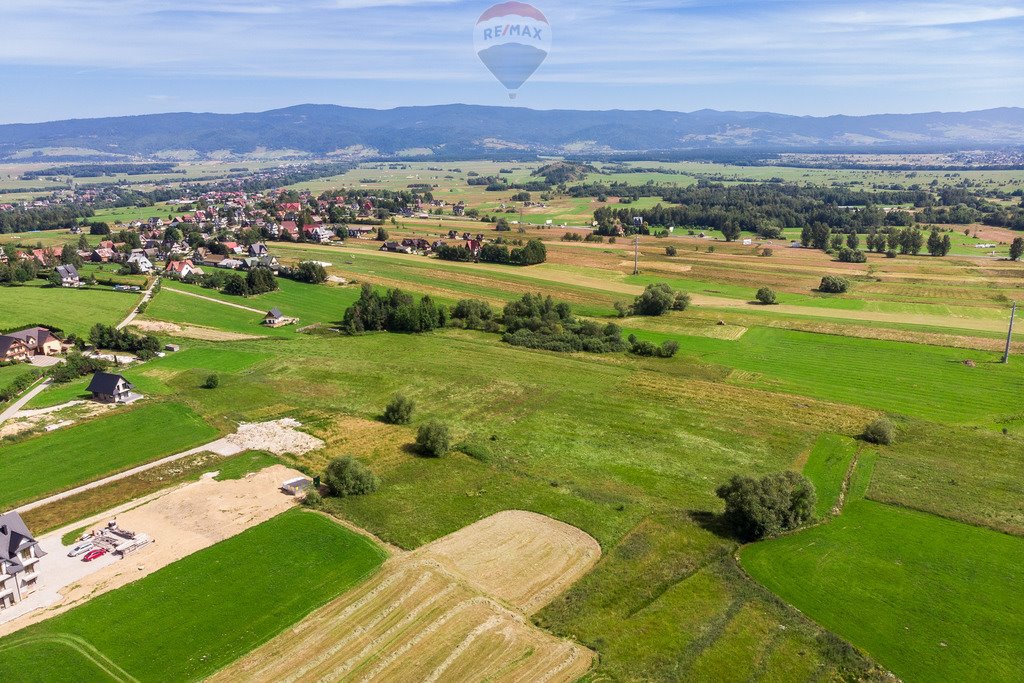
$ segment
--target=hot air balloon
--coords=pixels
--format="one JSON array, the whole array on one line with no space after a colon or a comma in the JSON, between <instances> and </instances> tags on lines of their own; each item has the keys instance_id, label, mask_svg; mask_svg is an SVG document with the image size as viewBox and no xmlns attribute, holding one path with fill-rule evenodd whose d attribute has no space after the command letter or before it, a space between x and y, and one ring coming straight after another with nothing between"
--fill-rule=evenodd
<instances>
[{"instance_id":1,"label":"hot air balloon","mask_svg":"<svg viewBox=\"0 0 1024 683\"><path fill-rule=\"evenodd\" d=\"M544 14L533 6L519 2L504 2L493 6L483 13L477 22L474 34L474 41L478 56L495 77L509 90L509 98L515 100L518 90L536 71L547 57L551 46L551 28Z\"/></svg>"}]
</instances>

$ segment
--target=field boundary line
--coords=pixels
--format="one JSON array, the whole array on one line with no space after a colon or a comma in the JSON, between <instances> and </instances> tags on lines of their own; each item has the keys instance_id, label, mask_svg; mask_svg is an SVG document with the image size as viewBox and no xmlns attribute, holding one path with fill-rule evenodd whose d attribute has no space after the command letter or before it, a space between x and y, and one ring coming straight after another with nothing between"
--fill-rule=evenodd
<instances>
[{"instance_id":1,"label":"field boundary line","mask_svg":"<svg viewBox=\"0 0 1024 683\"><path fill-rule=\"evenodd\" d=\"M163 287L161 291L168 291L183 295L234 308L263 315L267 312L261 310L249 307L194 293L169 287Z\"/></svg>"}]
</instances>

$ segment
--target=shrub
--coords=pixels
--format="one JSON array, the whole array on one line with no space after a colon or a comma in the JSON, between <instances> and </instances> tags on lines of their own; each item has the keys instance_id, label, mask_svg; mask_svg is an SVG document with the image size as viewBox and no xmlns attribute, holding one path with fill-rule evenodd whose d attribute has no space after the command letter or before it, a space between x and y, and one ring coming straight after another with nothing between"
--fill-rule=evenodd
<instances>
[{"instance_id":1,"label":"shrub","mask_svg":"<svg viewBox=\"0 0 1024 683\"><path fill-rule=\"evenodd\" d=\"M735 476L726 484L719 487L716 492L717 496L725 501L724 519L738 536L746 540L756 540L775 535L798 527L811 519L816 503L816 494L813 484L801 474L787 471L780 473L770 474L758 480L749 477Z\"/></svg>"},{"instance_id":2,"label":"shrub","mask_svg":"<svg viewBox=\"0 0 1024 683\"><path fill-rule=\"evenodd\" d=\"M837 276L827 275L823 277L819 286L819 291L825 293L845 293L849 290L850 282L845 278Z\"/></svg>"},{"instance_id":3,"label":"shrub","mask_svg":"<svg viewBox=\"0 0 1024 683\"><path fill-rule=\"evenodd\" d=\"M671 310L683 311L687 309L691 301L690 295L673 290L668 284L659 283L646 286L645 290L634 302L631 310L635 315L650 316L660 316Z\"/></svg>"},{"instance_id":4,"label":"shrub","mask_svg":"<svg viewBox=\"0 0 1024 683\"><path fill-rule=\"evenodd\" d=\"M351 457L345 456L331 461L328 465L323 479L331 496L343 497L370 494L378 489L379 481L375 474L365 465Z\"/></svg>"},{"instance_id":5,"label":"shrub","mask_svg":"<svg viewBox=\"0 0 1024 683\"><path fill-rule=\"evenodd\" d=\"M207 389L215 389L219 387L219 376L216 374L211 374L207 376L203 384L202 383L202 388Z\"/></svg>"},{"instance_id":6,"label":"shrub","mask_svg":"<svg viewBox=\"0 0 1024 683\"><path fill-rule=\"evenodd\" d=\"M895 427L891 421L886 418L879 418L868 425L864 432L863 437L868 442L881 445L890 445L894 440Z\"/></svg>"},{"instance_id":7,"label":"shrub","mask_svg":"<svg viewBox=\"0 0 1024 683\"><path fill-rule=\"evenodd\" d=\"M423 455L431 457L443 457L451 450L451 430L447 425L438 421L430 421L420 427L417 434L416 443L417 450Z\"/></svg>"},{"instance_id":8,"label":"shrub","mask_svg":"<svg viewBox=\"0 0 1024 683\"><path fill-rule=\"evenodd\" d=\"M668 246L665 250L667 256L672 257L677 256L678 251L675 246Z\"/></svg>"},{"instance_id":9,"label":"shrub","mask_svg":"<svg viewBox=\"0 0 1024 683\"><path fill-rule=\"evenodd\" d=\"M853 263L863 263L867 261L866 255L858 249L851 249L845 246L839 248L837 257L840 262Z\"/></svg>"},{"instance_id":10,"label":"shrub","mask_svg":"<svg viewBox=\"0 0 1024 683\"><path fill-rule=\"evenodd\" d=\"M387 406L382 417L385 423L397 425L405 425L410 423L415 409L415 402L404 395L400 393L395 395Z\"/></svg>"},{"instance_id":11,"label":"shrub","mask_svg":"<svg viewBox=\"0 0 1024 683\"><path fill-rule=\"evenodd\" d=\"M314 509L319 509L323 503L323 499L319 491L316 487L311 486L307 491L302 500L302 504L306 507Z\"/></svg>"},{"instance_id":12,"label":"shrub","mask_svg":"<svg viewBox=\"0 0 1024 683\"><path fill-rule=\"evenodd\" d=\"M761 287L756 294L756 300L763 305L775 305L777 302L777 295L773 289L766 287Z\"/></svg>"}]
</instances>

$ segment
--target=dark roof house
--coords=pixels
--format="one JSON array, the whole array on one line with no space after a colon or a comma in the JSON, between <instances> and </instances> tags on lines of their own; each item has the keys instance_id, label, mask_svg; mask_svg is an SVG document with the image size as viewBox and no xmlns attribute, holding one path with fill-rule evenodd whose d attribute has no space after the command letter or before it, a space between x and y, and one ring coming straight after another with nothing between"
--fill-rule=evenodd
<instances>
[{"instance_id":1,"label":"dark roof house","mask_svg":"<svg viewBox=\"0 0 1024 683\"><path fill-rule=\"evenodd\" d=\"M87 391L93 394L95 400L108 403L128 403L141 397L131 391L136 388L121 375L102 372L97 372L93 376Z\"/></svg>"}]
</instances>

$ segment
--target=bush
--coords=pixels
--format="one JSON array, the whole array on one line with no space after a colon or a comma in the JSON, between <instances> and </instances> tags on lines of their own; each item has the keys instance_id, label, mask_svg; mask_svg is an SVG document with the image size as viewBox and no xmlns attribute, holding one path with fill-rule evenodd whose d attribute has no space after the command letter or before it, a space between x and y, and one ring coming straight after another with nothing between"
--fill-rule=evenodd
<instances>
[{"instance_id":1,"label":"bush","mask_svg":"<svg viewBox=\"0 0 1024 683\"><path fill-rule=\"evenodd\" d=\"M850 282L845 278L837 276L828 275L823 277L819 286L819 291L825 293L845 293L849 290Z\"/></svg>"},{"instance_id":2,"label":"bush","mask_svg":"<svg viewBox=\"0 0 1024 683\"><path fill-rule=\"evenodd\" d=\"M667 256L672 257L677 256L678 251L675 246L668 246L665 250Z\"/></svg>"},{"instance_id":3,"label":"bush","mask_svg":"<svg viewBox=\"0 0 1024 683\"><path fill-rule=\"evenodd\" d=\"M420 427L417 434L416 443L417 450L423 455L431 457L444 457L451 449L451 430L446 424L436 421L430 421Z\"/></svg>"},{"instance_id":4,"label":"bush","mask_svg":"<svg viewBox=\"0 0 1024 683\"><path fill-rule=\"evenodd\" d=\"M646 286L645 290L634 302L631 310L635 315L650 316L660 316L671 310L681 311L687 309L691 302L690 295L673 290L668 284L659 283Z\"/></svg>"},{"instance_id":5,"label":"bush","mask_svg":"<svg viewBox=\"0 0 1024 683\"><path fill-rule=\"evenodd\" d=\"M717 488L716 495L725 501L726 509L723 518L737 535L745 540L757 540L797 528L812 518L816 502L816 494L813 484L801 474L787 471L768 475L758 480L749 477L735 476L727 483Z\"/></svg>"},{"instance_id":6,"label":"bush","mask_svg":"<svg viewBox=\"0 0 1024 683\"><path fill-rule=\"evenodd\" d=\"M400 425L405 425L410 423L415 409L415 402L400 393L395 395L385 409L383 416L383 421L389 424Z\"/></svg>"},{"instance_id":7,"label":"bush","mask_svg":"<svg viewBox=\"0 0 1024 683\"><path fill-rule=\"evenodd\" d=\"M858 249L851 249L845 246L839 248L837 257L840 262L851 263L865 263L867 260L866 254Z\"/></svg>"},{"instance_id":8,"label":"bush","mask_svg":"<svg viewBox=\"0 0 1024 683\"><path fill-rule=\"evenodd\" d=\"M777 295L771 288L763 287L758 290L756 296L756 300L763 305L773 305L777 304Z\"/></svg>"},{"instance_id":9,"label":"bush","mask_svg":"<svg viewBox=\"0 0 1024 683\"><path fill-rule=\"evenodd\" d=\"M891 421L886 418L879 418L867 426L862 437L868 442L880 445L890 445L894 440L895 427Z\"/></svg>"},{"instance_id":10,"label":"bush","mask_svg":"<svg viewBox=\"0 0 1024 683\"><path fill-rule=\"evenodd\" d=\"M346 456L331 461L328 465L324 477L324 481L330 494L335 497L345 497L372 493L378 489L379 481L375 474L360 462L350 457Z\"/></svg>"},{"instance_id":11,"label":"bush","mask_svg":"<svg viewBox=\"0 0 1024 683\"><path fill-rule=\"evenodd\" d=\"M215 389L219 387L219 376L216 374L210 374L205 380L202 385L202 388L207 389Z\"/></svg>"},{"instance_id":12,"label":"bush","mask_svg":"<svg viewBox=\"0 0 1024 683\"><path fill-rule=\"evenodd\" d=\"M307 491L302 500L302 504L306 507L314 509L319 509L323 503L323 499L319 491L316 487L311 486Z\"/></svg>"}]
</instances>

